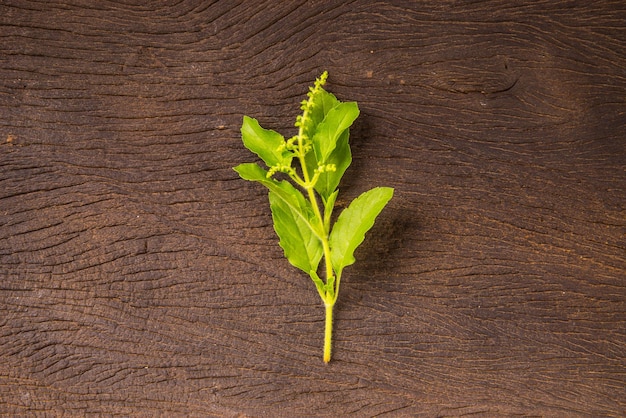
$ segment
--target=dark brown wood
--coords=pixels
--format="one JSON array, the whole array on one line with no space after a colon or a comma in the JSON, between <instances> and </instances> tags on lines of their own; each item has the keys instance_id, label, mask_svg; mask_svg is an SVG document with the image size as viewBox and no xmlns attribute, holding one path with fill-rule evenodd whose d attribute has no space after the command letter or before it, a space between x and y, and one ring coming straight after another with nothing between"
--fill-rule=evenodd
<instances>
[{"instance_id":1,"label":"dark brown wood","mask_svg":"<svg viewBox=\"0 0 626 418\"><path fill-rule=\"evenodd\" d=\"M7 0L0 7L0 415L325 416L626 416L626 175L626 15L623 1L573 2L450 2L137 1L119 2ZM328 88L343 100L358 100L362 113L352 134L354 161L341 188L343 205L372 185L394 186L397 193L346 272L336 313L334 356L329 366L322 363L323 308L310 280L287 263L278 247L264 189L240 180L230 167L253 158L240 143L239 130L243 113L259 118L262 125L289 135L307 86L326 68L330 74Z\"/></svg>"}]
</instances>

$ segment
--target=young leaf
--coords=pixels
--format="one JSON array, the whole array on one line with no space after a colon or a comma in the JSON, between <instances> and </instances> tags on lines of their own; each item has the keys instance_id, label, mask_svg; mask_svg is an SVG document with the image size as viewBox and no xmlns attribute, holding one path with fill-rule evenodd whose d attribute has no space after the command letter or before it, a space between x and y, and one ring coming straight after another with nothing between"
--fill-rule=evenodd
<instances>
[{"instance_id":1,"label":"young leaf","mask_svg":"<svg viewBox=\"0 0 626 418\"><path fill-rule=\"evenodd\" d=\"M340 101L332 94L320 87L310 99L311 103L308 113L308 119L309 123L306 124L304 128L304 133L308 138L313 138L316 128L324 119L330 110L340 104Z\"/></svg>"},{"instance_id":2,"label":"young leaf","mask_svg":"<svg viewBox=\"0 0 626 418\"><path fill-rule=\"evenodd\" d=\"M328 233L330 226L331 218L335 203L337 196L339 191L337 190L331 193L329 197L323 199L324 207L324 224L326 233Z\"/></svg>"},{"instance_id":3,"label":"young leaf","mask_svg":"<svg viewBox=\"0 0 626 418\"><path fill-rule=\"evenodd\" d=\"M274 223L274 228L280 240L280 246L283 248L285 256L291 264L307 273L317 270L323 251L322 245L320 239L314 235L310 228L297 211L290 206L274 192L270 190L269 195L270 206Z\"/></svg>"},{"instance_id":4,"label":"young leaf","mask_svg":"<svg viewBox=\"0 0 626 418\"><path fill-rule=\"evenodd\" d=\"M359 110L356 102L341 103L329 110L324 119L318 126L312 139L313 147L318 164L322 164L326 162L331 153L335 148L340 135L350 127L359 114Z\"/></svg>"},{"instance_id":5,"label":"young leaf","mask_svg":"<svg viewBox=\"0 0 626 418\"><path fill-rule=\"evenodd\" d=\"M307 117L303 126L303 133L306 138L312 139L315 135L317 128L329 112L329 111L337 106L341 103L333 94L326 91L321 87L320 87L309 94L309 100L306 107L307 111ZM307 169L309 173L313 173L319 164L314 152L306 153L305 160Z\"/></svg>"},{"instance_id":6,"label":"young leaf","mask_svg":"<svg viewBox=\"0 0 626 418\"><path fill-rule=\"evenodd\" d=\"M386 187L377 187L362 194L353 201L340 215L334 226L330 236L331 260L337 276L340 276L342 269L347 266L355 263L354 253L355 249L364 241L365 234L373 225L376 218L393 195L393 189Z\"/></svg>"},{"instance_id":7,"label":"young leaf","mask_svg":"<svg viewBox=\"0 0 626 418\"><path fill-rule=\"evenodd\" d=\"M241 129L242 137L245 147L260 157L265 163L269 167L279 164L290 166L293 155L287 149L280 149L281 145L285 144L285 140L283 136L276 132L271 130L267 130L261 127L256 119L244 116Z\"/></svg>"},{"instance_id":8,"label":"young leaf","mask_svg":"<svg viewBox=\"0 0 626 418\"><path fill-rule=\"evenodd\" d=\"M327 171L321 174L315 186L315 190L325 199L336 190L346 170L350 165L352 160L350 147L349 144L349 131L347 128L338 139L336 147L330 155L326 162L329 164L334 164L337 169L334 171Z\"/></svg>"}]
</instances>

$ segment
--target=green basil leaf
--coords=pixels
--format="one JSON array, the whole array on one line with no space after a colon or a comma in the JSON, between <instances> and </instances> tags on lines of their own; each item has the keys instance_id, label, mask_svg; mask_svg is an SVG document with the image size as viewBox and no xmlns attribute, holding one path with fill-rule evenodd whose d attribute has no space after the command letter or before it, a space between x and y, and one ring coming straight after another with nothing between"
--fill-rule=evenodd
<instances>
[{"instance_id":1,"label":"green basil leaf","mask_svg":"<svg viewBox=\"0 0 626 418\"><path fill-rule=\"evenodd\" d=\"M336 147L327 159L326 163L331 164L335 164L337 170L333 171L328 171L321 174L315 186L315 190L325 199L336 190L346 170L351 163L352 159L349 143L349 129L346 129L338 139Z\"/></svg>"},{"instance_id":2,"label":"green basil leaf","mask_svg":"<svg viewBox=\"0 0 626 418\"><path fill-rule=\"evenodd\" d=\"M287 149L279 150L280 146L285 143L284 137L275 131L265 129L261 127L256 119L244 116L241 129L242 139L245 147L260 157L269 168L277 164L290 165L293 155Z\"/></svg>"},{"instance_id":3,"label":"green basil leaf","mask_svg":"<svg viewBox=\"0 0 626 418\"><path fill-rule=\"evenodd\" d=\"M331 261L338 277L339 277L343 268L355 262L354 253L356 249L363 241L365 237L365 233L372 227L376 218L388 202L393 197L393 189L386 187L377 187L362 194L358 197L341 213L334 226L330 236Z\"/></svg>"},{"instance_id":4,"label":"green basil leaf","mask_svg":"<svg viewBox=\"0 0 626 418\"><path fill-rule=\"evenodd\" d=\"M320 240L313 232L297 211L278 195L275 191L270 191L269 196L270 206L274 223L274 228L280 240L280 246L284 249L284 254L291 264L307 273L317 270L323 251L322 245Z\"/></svg>"},{"instance_id":5,"label":"green basil leaf","mask_svg":"<svg viewBox=\"0 0 626 418\"><path fill-rule=\"evenodd\" d=\"M329 110L324 119L317 127L312 140L313 147L318 164L324 164L336 146L338 140L342 133L349 128L359 115L359 110L356 102L341 103Z\"/></svg>"},{"instance_id":6,"label":"green basil leaf","mask_svg":"<svg viewBox=\"0 0 626 418\"><path fill-rule=\"evenodd\" d=\"M313 139L317 128L324 119L330 110L336 107L341 103L333 94L326 91L322 88L315 91L316 92L312 99L313 105L309 108L308 117L306 118L306 122L303 128L303 132L307 138ZM322 162L317 160L315 152L308 152L305 157L306 167L311 176L314 171Z\"/></svg>"},{"instance_id":7,"label":"green basil leaf","mask_svg":"<svg viewBox=\"0 0 626 418\"><path fill-rule=\"evenodd\" d=\"M316 128L324 119L330 110L340 104L340 102L333 94L328 92L321 87L316 93L312 99L312 106L309 111L308 115L307 122L304 128L304 133L309 139L314 137Z\"/></svg>"}]
</instances>

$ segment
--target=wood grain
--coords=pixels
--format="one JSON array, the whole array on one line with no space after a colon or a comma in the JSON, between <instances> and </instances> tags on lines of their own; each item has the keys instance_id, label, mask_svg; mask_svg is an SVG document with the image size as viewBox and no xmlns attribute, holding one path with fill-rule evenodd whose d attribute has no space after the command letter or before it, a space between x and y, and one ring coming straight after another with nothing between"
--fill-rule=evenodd
<instances>
[{"instance_id":1,"label":"wood grain","mask_svg":"<svg viewBox=\"0 0 626 418\"><path fill-rule=\"evenodd\" d=\"M519 6L503 1L468 2L284 1L249 2L203 1L121 2L10 0L0 4L0 414L8 416L103 415L148 416L626 416L626 175L626 11L622 1L574 2L534 2ZM262 125L289 134L308 85L326 68L330 73L328 88L342 100L358 100L362 113L351 135L354 161L341 188L340 206L373 185L395 186L396 195L357 254L357 263L347 269L336 313L334 359L328 367L322 363L323 310L312 283L284 260L274 234L265 191L239 179L231 167L252 158L240 143L239 130L243 113L258 118Z\"/></svg>"}]
</instances>

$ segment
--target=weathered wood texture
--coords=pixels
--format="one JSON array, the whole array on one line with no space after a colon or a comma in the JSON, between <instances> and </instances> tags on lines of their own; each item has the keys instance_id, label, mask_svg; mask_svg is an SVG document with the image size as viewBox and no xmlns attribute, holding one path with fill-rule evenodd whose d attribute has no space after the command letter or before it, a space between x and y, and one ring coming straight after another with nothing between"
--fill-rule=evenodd
<instances>
[{"instance_id":1,"label":"weathered wood texture","mask_svg":"<svg viewBox=\"0 0 626 418\"><path fill-rule=\"evenodd\" d=\"M516 7L509 1L464 2L286 1L4 1L0 7L0 412L7 415L41 415L294 416L501 416L626 416L625 164L626 160L626 15L623 1L573 2L544 1ZM243 113L257 117L263 125L289 134L307 87L324 68L330 72L328 88L343 100L357 100L363 112L352 134L354 162L342 187L342 205L373 184L394 186L397 194L357 254L358 263L346 270L336 317L334 360L328 367L322 361L323 308L311 282L284 260L272 228L265 190L239 179L230 167L253 158L240 144L239 129Z\"/></svg>"}]
</instances>

